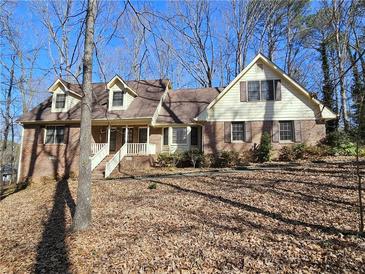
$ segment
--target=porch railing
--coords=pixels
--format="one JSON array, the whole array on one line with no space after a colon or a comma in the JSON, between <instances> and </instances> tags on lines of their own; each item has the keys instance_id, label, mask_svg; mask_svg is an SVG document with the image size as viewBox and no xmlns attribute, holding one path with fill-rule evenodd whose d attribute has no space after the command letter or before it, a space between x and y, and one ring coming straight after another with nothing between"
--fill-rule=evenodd
<instances>
[{"instance_id":1,"label":"porch railing","mask_svg":"<svg viewBox=\"0 0 365 274\"><path fill-rule=\"evenodd\" d=\"M109 153L108 144L106 143L95 143L97 144L92 144L92 151L93 155L91 158L91 170L93 170ZM95 149L98 148L98 150ZM98 146L95 146L96 145Z\"/></svg>"},{"instance_id":2,"label":"porch railing","mask_svg":"<svg viewBox=\"0 0 365 274\"><path fill-rule=\"evenodd\" d=\"M108 144L106 143L92 143L91 145L92 155L94 155L99 151L106 145Z\"/></svg>"},{"instance_id":3,"label":"porch railing","mask_svg":"<svg viewBox=\"0 0 365 274\"><path fill-rule=\"evenodd\" d=\"M127 155L146 155L155 154L156 150L156 146L155 144L139 143L127 143Z\"/></svg>"},{"instance_id":4,"label":"porch railing","mask_svg":"<svg viewBox=\"0 0 365 274\"><path fill-rule=\"evenodd\" d=\"M124 144L113 157L112 159L107 162L105 169L105 178L109 177L112 172L117 166L123 158L127 153L127 144Z\"/></svg>"}]
</instances>

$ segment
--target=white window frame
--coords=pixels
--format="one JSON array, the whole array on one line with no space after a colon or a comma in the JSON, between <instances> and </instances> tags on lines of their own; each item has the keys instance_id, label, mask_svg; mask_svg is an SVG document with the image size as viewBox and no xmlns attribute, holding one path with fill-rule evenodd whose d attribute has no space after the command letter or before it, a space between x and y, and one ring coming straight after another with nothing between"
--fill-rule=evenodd
<instances>
[{"instance_id":1,"label":"white window frame","mask_svg":"<svg viewBox=\"0 0 365 274\"><path fill-rule=\"evenodd\" d=\"M109 90L109 96L108 109L109 111L116 110L125 110L127 108L126 95L127 94L126 90L119 88L117 89L113 89ZM113 106L113 102L114 92L122 92L123 96L123 105L119 106Z\"/></svg>"},{"instance_id":2,"label":"white window frame","mask_svg":"<svg viewBox=\"0 0 365 274\"><path fill-rule=\"evenodd\" d=\"M60 91L57 91L53 92L52 97L52 101L51 112L67 112L69 109L69 96L66 92L62 91L58 90ZM57 108L56 105L56 100L58 95L65 95L65 104L63 108Z\"/></svg>"},{"instance_id":3,"label":"white window frame","mask_svg":"<svg viewBox=\"0 0 365 274\"><path fill-rule=\"evenodd\" d=\"M276 90L275 81L280 80L280 78L274 79L265 79L259 80L253 79L245 81L247 82L246 86L247 92L247 102L255 103L258 102L272 102L276 100ZM266 82L267 81L271 81L273 85L273 100L268 100L262 96L262 82ZM254 82L257 81L259 82L259 100L249 100L249 82Z\"/></svg>"},{"instance_id":4,"label":"white window frame","mask_svg":"<svg viewBox=\"0 0 365 274\"><path fill-rule=\"evenodd\" d=\"M292 120L281 120L283 121L279 121L279 142L282 143L294 143L295 136L294 121ZM291 128L292 126L291 131L292 139L288 140L282 140L281 137L281 123L285 123L286 122L290 122L291 124Z\"/></svg>"},{"instance_id":5,"label":"white window frame","mask_svg":"<svg viewBox=\"0 0 365 274\"><path fill-rule=\"evenodd\" d=\"M112 91L112 100L111 105L112 103L112 108L123 108L125 103L124 100L125 102L125 92L121 90L116 90ZM114 94L117 93L121 93L122 95L122 104L120 105L114 105Z\"/></svg>"},{"instance_id":6,"label":"white window frame","mask_svg":"<svg viewBox=\"0 0 365 274\"><path fill-rule=\"evenodd\" d=\"M245 126L246 126L244 121L233 121L235 122L231 122L231 133L230 131L231 138L231 142L234 143L244 143L245 141ZM234 140L233 137L233 124L237 123L236 124L240 123L243 124L243 140Z\"/></svg>"},{"instance_id":7,"label":"white window frame","mask_svg":"<svg viewBox=\"0 0 365 274\"><path fill-rule=\"evenodd\" d=\"M188 128L186 127L172 127L172 133L171 135L172 145L187 145L188 143ZM185 129L186 134L185 141L184 143L175 143L173 139L174 131L176 129Z\"/></svg>"},{"instance_id":8,"label":"white window frame","mask_svg":"<svg viewBox=\"0 0 365 274\"><path fill-rule=\"evenodd\" d=\"M45 127L45 133L43 137L43 144L48 145L61 145L65 144L64 137L65 139L65 126L63 125L50 125ZM51 143L46 143L47 137L47 132L49 129L50 128L54 128L56 129L58 127L62 127L63 129L63 141L60 143L55 142L57 134L58 133L54 134L53 138L53 142ZM55 131L56 133L56 130Z\"/></svg>"}]
</instances>

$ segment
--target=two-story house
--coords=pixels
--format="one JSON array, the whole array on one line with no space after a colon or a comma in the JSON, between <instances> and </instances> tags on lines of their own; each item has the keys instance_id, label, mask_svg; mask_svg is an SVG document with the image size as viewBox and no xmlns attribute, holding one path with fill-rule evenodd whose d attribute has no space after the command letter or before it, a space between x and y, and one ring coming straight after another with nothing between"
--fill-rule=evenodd
<instances>
[{"instance_id":1,"label":"two-story house","mask_svg":"<svg viewBox=\"0 0 365 274\"><path fill-rule=\"evenodd\" d=\"M275 149L293 143L315 144L325 136L325 121L336 119L336 115L314 98L300 85L264 56L259 54L252 61L226 88L171 89L170 80L144 80L126 81L117 75L107 83L93 83L92 135L93 139L91 160L93 171L102 172L107 178L119 164L127 159L132 160L137 157L155 157L162 152L172 152L196 148L208 153L225 150L244 151L252 148L255 143L259 143L263 131L270 132ZM81 86L58 79L49 89L51 96L28 113L24 114L19 120L23 127L19 173L20 180L45 176L67 175L71 172L78 174L80 118L80 103L82 96Z\"/></svg>"}]
</instances>

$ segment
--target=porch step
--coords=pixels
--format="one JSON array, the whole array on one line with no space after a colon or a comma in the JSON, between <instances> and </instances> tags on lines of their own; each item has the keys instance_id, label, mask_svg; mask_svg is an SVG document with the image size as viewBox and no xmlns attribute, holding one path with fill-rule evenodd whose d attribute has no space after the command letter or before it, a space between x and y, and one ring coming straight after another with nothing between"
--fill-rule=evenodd
<instances>
[{"instance_id":1,"label":"porch step","mask_svg":"<svg viewBox=\"0 0 365 274\"><path fill-rule=\"evenodd\" d=\"M104 179L105 168L108 161L111 160L114 155L115 154L108 154L103 160L92 172L92 179L96 180L97 179Z\"/></svg>"}]
</instances>

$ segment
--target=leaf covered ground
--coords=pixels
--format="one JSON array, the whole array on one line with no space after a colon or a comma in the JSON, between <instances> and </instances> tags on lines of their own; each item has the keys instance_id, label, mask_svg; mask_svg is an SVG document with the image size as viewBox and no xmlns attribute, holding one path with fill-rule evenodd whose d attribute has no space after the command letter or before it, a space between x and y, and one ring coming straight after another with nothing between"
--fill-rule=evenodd
<instances>
[{"instance_id":1,"label":"leaf covered ground","mask_svg":"<svg viewBox=\"0 0 365 274\"><path fill-rule=\"evenodd\" d=\"M93 225L89 231L70 234L71 215L74 211L77 181L50 182L40 185L35 185L9 196L0 202L0 272L10 273L15 272L107 273L124 272L223 272L230 273L251 272L282 273L304 272L313 273L336 272L358 273L365 272L365 238L356 234L358 227L358 215L356 181L348 165L314 164L310 166L302 166L273 168L267 167L263 170L216 172L186 176L106 180L93 182ZM154 182L157 189L149 187Z\"/></svg>"}]
</instances>

